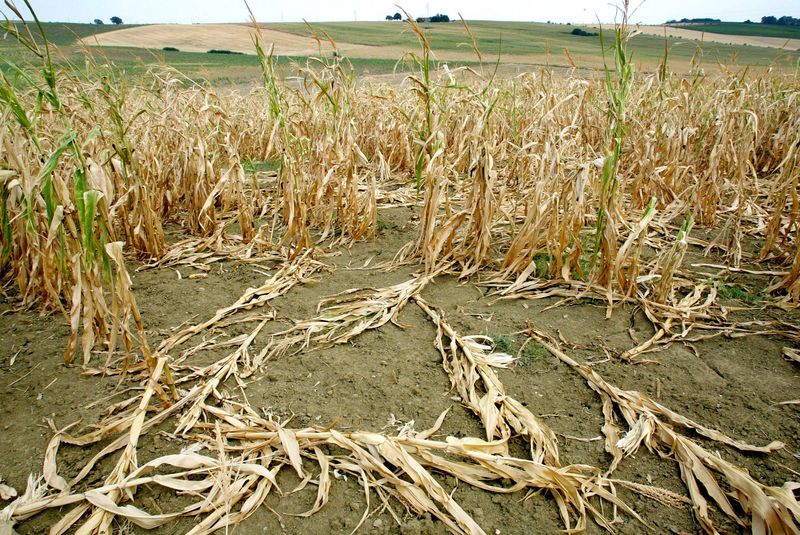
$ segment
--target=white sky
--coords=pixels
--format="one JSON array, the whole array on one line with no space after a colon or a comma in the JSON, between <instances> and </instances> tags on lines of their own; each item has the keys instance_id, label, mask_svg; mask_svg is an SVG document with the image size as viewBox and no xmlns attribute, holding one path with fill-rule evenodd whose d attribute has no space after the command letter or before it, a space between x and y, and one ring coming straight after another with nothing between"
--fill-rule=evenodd
<instances>
[{"instance_id":1,"label":"white sky","mask_svg":"<svg viewBox=\"0 0 800 535\"><path fill-rule=\"evenodd\" d=\"M100 17L107 23L110 16L119 16L127 23L169 23L242 22L249 18L243 0L30 0L40 19L47 21L88 22ZM399 4L415 17L444 13L454 19L459 12L467 20L509 20L587 23L596 22L598 17L605 22L614 21L615 9L605 0L398 0ZM634 15L631 21L654 24L671 19L706 17L737 21L749 19L756 21L765 15L800 17L800 0L645 0ZM380 20L398 10L393 0L248 0L259 22L299 21L304 18L311 22L346 20ZM18 6L24 8L22 0L15 0ZM640 0L632 0L632 6L639 5ZM8 11L3 5L2 10L8 15Z\"/></svg>"}]
</instances>

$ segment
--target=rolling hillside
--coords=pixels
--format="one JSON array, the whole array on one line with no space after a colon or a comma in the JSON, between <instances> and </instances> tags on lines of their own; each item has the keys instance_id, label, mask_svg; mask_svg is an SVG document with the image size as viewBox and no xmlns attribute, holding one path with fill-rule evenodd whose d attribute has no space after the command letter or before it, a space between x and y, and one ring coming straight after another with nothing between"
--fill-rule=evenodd
<instances>
[{"instance_id":1,"label":"rolling hillside","mask_svg":"<svg viewBox=\"0 0 800 535\"><path fill-rule=\"evenodd\" d=\"M57 60L83 65L85 54L92 54L133 76L156 64L170 65L194 80L205 80L221 84L251 84L260 77L252 42L252 27L245 24L154 25L124 26L54 23L44 23L50 42L58 47ZM599 36L577 36L571 32L580 26L519 22L474 21L469 23L478 43L483 62L493 64L500 58L501 73L509 74L543 66L592 69L602 68L603 62ZM779 49L787 44L787 40L760 36L715 35L674 27L667 27L671 69L684 73L701 45L705 69L712 71L722 64L736 68L772 66L792 70L800 57L800 40L789 41L788 49ZM336 43L339 53L349 58L359 74L386 74L407 69L400 60L420 48L416 38L402 22L342 22L312 25L320 35L328 34ZM333 47L323 38L319 44L309 34L309 28L303 23L262 24L263 40L274 45L278 65L287 75L295 71L290 65L320 54L330 55ZM452 66L465 65L474 67L480 64L461 22L425 25L437 60L447 62ZM633 57L642 72L656 69L664 54L664 27L641 27L642 34L632 40ZM12 63L23 65L35 58L11 39L0 39L0 55ZM243 54L208 54L211 49L236 51ZM588 26L581 26L587 30L598 32ZM0 66L7 73L8 66Z\"/></svg>"}]
</instances>

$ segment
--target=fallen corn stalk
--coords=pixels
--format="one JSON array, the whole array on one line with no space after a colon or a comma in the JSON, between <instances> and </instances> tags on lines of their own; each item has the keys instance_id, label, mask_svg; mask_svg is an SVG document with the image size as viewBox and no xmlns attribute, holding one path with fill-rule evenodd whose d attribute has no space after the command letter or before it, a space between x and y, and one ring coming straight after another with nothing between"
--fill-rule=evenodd
<instances>
[{"instance_id":1,"label":"fallen corn stalk","mask_svg":"<svg viewBox=\"0 0 800 535\"><path fill-rule=\"evenodd\" d=\"M353 289L323 300L318 304L318 316L297 322L292 328L275 334L270 342L256 357L253 364L256 368L265 360L294 351L296 353L313 344L324 347L331 345L345 343L367 330L378 328L391 321L396 323L398 313L413 296L417 295L434 276L434 274L418 276L402 283L382 289Z\"/></svg>"},{"instance_id":2,"label":"fallen corn stalk","mask_svg":"<svg viewBox=\"0 0 800 535\"><path fill-rule=\"evenodd\" d=\"M743 527L750 527L754 533L798 533L800 529L800 505L792 492L800 486L789 481L782 487L765 486L752 478L745 470L708 451L696 442L680 434L676 429L685 429L744 452L753 453L769 453L785 447L782 443L776 441L762 447L748 444L731 438L717 430L706 427L674 412L639 392L622 390L608 383L590 367L578 363L561 350L558 343L547 335L531 327L526 332L552 354L586 379L589 385L602 398L605 421L603 429L606 439L606 450L614 457L609 472L613 471L623 458L634 454L642 443L664 458L672 458L679 463L682 477L689 491L695 514L703 529L709 533L718 533L709 514L707 495L732 520ZM614 409L622 415L630 430L621 437ZM733 489L733 493L724 493L717 476ZM743 519L734 508L734 502L750 518L749 522Z\"/></svg>"},{"instance_id":3,"label":"fallen corn stalk","mask_svg":"<svg viewBox=\"0 0 800 535\"><path fill-rule=\"evenodd\" d=\"M452 385L468 408L480 417L488 440L498 439L507 440L514 434L524 436L529 443L532 459L537 462L544 462L550 465L559 466L557 439L552 431L516 399L506 394L504 387L492 368L505 366L514 360L511 356L497 353L490 353L490 347L482 343L484 337L462 337L434 310L420 296L415 296L414 300L437 327L437 336L435 345L442 355L444 369L448 374ZM444 343L445 336L450 340L449 345Z\"/></svg>"},{"instance_id":4,"label":"fallen corn stalk","mask_svg":"<svg viewBox=\"0 0 800 535\"><path fill-rule=\"evenodd\" d=\"M328 502L331 475L347 473L362 481L368 507L360 526L369 510L370 489L375 490L384 502L390 497L397 498L416 514L428 513L442 521L452 533L476 535L486 533L432 474L437 473L455 477L468 484L487 491L506 494L526 490L548 490L557 496L561 516L567 530L584 530L589 516L609 530L614 529L598 507L590 502L588 496L594 496L638 519L638 515L616 496L596 468L580 465L554 467L501 454L505 444L470 438L448 438L443 442L411 435L395 437L366 432L343 433L332 429L290 429L246 410L236 414L222 410L225 422L195 425L194 436L209 448L216 444L216 457L198 453L197 448L157 458L127 473L79 493L63 492L43 497L43 489L12 502L6 510L11 521L20 521L46 509L74 506L58 525L63 531L89 513L88 519L78 531L89 533L98 532L113 519L125 519L145 529L155 528L182 516L199 516L200 520L189 533L204 534L240 523L257 509L273 489L281 494L275 478L283 468L290 468L305 482L312 477L303 458L313 459L318 466L317 497L312 508L299 516L311 516ZM121 505L118 500L125 495L132 500L137 488L144 485L155 486L196 496L194 502L175 512L153 514L133 505ZM344 453L325 453L331 448Z\"/></svg>"}]
</instances>

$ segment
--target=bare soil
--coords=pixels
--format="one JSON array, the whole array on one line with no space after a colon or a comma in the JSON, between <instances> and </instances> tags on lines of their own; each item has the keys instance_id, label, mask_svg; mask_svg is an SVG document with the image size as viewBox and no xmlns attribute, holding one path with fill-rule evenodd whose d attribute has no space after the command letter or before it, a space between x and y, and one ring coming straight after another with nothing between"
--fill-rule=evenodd
<instances>
[{"instance_id":1,"label":"bare soil","mask_svg":"<svg viewBox=\"0 0 800 535\"><path fill-rule=\"evenodd\" d=\"M449 322L462 334L489 334L516 352L526 339L517 333L532 324L575 345L567 351L579 360L595 362L595 369L615 386L644 392L677 412L734 437L759 445L780 439L788 447L771 455L746 455L706 441L707 446L741 466L762 483L775 486L799 478L800 426L798 406L776 404L800 397L800 369L780 354L789 342L779 337L716 338L647 355L651 364L626 364L613 356L650 337L653 329L639 310L620 308L607 320L605 307L586 302L550 309L556 300L498 301L475 283L442 276L424 288L424 299L444 311ZM481 422L455 399L434 343L435 328L416 305L410 302L398 317L403 328L390 324L357 337L352 344L322 350L312 349L271 362L248 383L245 393L250 406L291 420L292 427L335 425L339 430L393 431L413 419L416 430L430 427L442 411L451 409L438 436L483 436ZM0 477L22 493L29 473L41 473L44 450L52 435L47 418L59 429L79 420L84 425L95 423L110 402L91 404L124 387L116 378L83 375L80 367L63 367L62 358L69 330L63 317L15 311L11 299L0 305ZM530 346L515 366L498 372L506 390L544 420L558 435L562 462L607 467L610 461L600 438L603 420L599 398L574 371L547 353ZM222 262L203 279L190 279L191 270L166 268L133 273L135 290L152 346L185 322L200 322L236 300L248 288L265 280L252 264ZM373 267L394 257L397 250L416 235L411 207L381 210L378 238L320 258L334 269L319 276L317 284L300 285L272 303L279 315L273 331L313 316L320 298L351 288L388 286L411 278L414 265L387 272ZM316 492L308 489L282 498L272 494L254 516L228 532L245 534L266 533L309 534L348 533L357 525L368 505L359 482L335 478L329 503L309 520L290 515L310 509ZM440 481L489 534L557 533L563 528L554 499L546 495L493 495L444 477ZM617 477L686 494L677 464L642 450L621 464ZM619 493L657 533L699 533L690 507L670 508L619 488ZM399 525L374 496L370 497L370 515L359 532L395 534L446 533L444 526L428 517L416 518L395 502L393 506ZM183 442L170 436L168 427L143 437L139 461L180 450ZM67 477L75 474L96 450L61 446L58 470ZM175 510L182 498L142 489L137 494L137 504L154 512ZM47 512L15 527L21 535L42 533L59 518L58 512ZM773 317L797 324L797 314L773 309L742 313L742 319ZM646 529L636 520L622 516L617 530L622 533L641 533ZM194 524L183 519L156 531L163 534L184 533ZM283 470L278 482L285 491L299 484L296 476ZM720 527L735 532L740 529L715 516ZM214 354L197 354L197 360L211 360ZM522 442L513 446L524 455ZM602 531L590 524L588 533ZM126 524L127 533L140 531ZM234 325L226 335L238 334Z\"/></svg>"}]
</instances>

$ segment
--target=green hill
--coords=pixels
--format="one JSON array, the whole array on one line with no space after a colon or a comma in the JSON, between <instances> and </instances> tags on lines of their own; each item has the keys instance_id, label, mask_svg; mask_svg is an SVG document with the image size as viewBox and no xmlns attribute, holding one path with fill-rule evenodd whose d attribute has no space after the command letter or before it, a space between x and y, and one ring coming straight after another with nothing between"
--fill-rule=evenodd
<instances>
[{"instance_id":1,"label":"green hill","mask_svg":"<svg viewBox=\"0 0 800 535\"><path fill-rule=\"evenodd\" d=\"M101 25L76 23L44 22L42 26L49 42L54 45L65 50L73 45L77 39L92 35L137 26L135 25L121 25L105 24ZM18 63L33 59L34 56L21 47L10 35L4 34L0 38L0 57L12 63ZM35 41L41 43L42 41L40 32L34 23L29 23L28 27ZM22 24L16 23L15 27L22 28Z\"/></svg>"},{"instance_id":2,"label":"green hill","mask_svg":"<svg viewBox=\"0 0 800 535\"><path fill-rule=\"evenodd\" d=\"M573 35L572 31L576 28L598 32L590 26L525 22L469 21L469 26L474 33L485 61L493 61L499 52L505 56L539 56L536 61L540 63L542 54L550 55L554 64L566 65L565 51L589 65L596 65L601 59L600 37ZM311 24L318 31L324 31L336 41L375 46L396 46L415 52L419 47L416 36L402 22L380 22L344 22ZM764 66L773 64L780 51L770 48L704 42L702 46L703 55L707 60L735 66ZM461 50L468 53L471 49L469 38L460 22L424 24L434 52ZM664 56L664 37L642 34L633 38L631 43L634 59L652 67ZM702 45L698 42L674 38L668 38L671 60L688 63ZM300 23L266 24L266 27L305 36L309 34L307 25ZM793 65L800 56L795 52L780 52L789 66Z\"/></svg>"}]
</instances>

